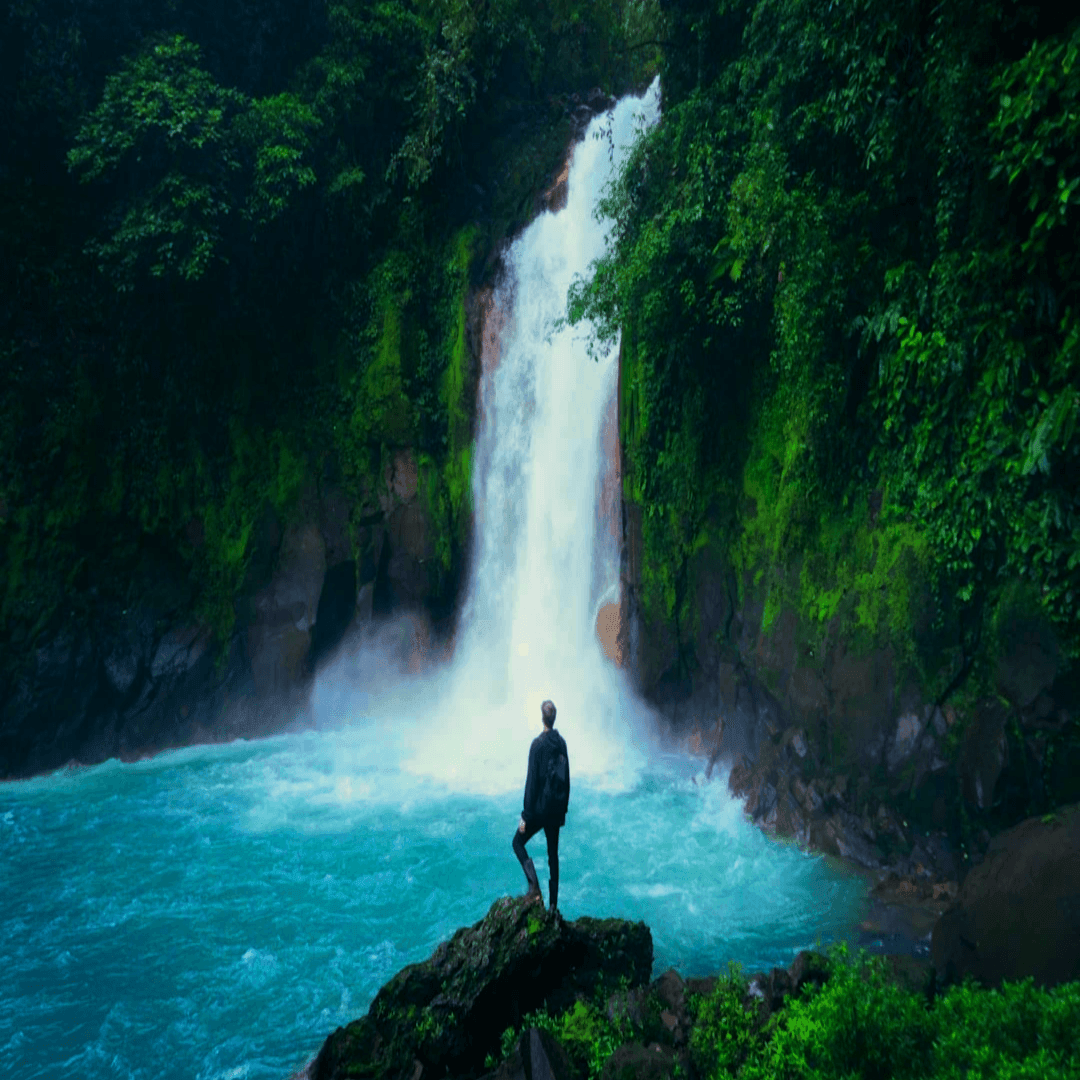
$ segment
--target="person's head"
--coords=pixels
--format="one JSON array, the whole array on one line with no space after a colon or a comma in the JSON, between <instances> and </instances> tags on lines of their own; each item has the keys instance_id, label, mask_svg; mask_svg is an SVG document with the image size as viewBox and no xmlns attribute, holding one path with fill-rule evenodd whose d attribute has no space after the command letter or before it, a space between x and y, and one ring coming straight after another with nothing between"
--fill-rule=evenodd
<instances>
[{"instance_id":1,"label":"person's head","mask_svg":"<svg viewBox=\"0 0 1080 1080\"><path fill-rule=\"evenodd\" d=\"M542 703L541 710L544 727L550 730L553 726L555 722L556 712L556 708L554 704L551 700L547 700Z\"/></svg>"}]
</instances>

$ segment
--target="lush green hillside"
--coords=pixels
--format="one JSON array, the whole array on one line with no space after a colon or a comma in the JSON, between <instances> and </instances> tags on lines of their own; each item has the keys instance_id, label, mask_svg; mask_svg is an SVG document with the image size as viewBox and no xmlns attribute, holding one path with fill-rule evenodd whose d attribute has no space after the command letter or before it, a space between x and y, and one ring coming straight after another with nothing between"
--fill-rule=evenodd
<instances>
[{"instance_id":1,"label":"lush green hillside","mask_svg":"<svg viewBox=\"0 0 1080 1080\"><path fill-rule=\"evenodd\" d=\"M677 645L668 676L693 677L700 665L701 583L706 548L730 569L738 607L757 604L763 636L787 610L797 626L798 661L813 667L838 638L855 651L885 650L931 702L967 703L1000 690L1000 664L1018 634L1049 633L1063 658L1080 653L1080 65L1080 28L1050 8L975 1L949 5L803 0L693 0L662 4L664 120L639 146L607 204L618 225L614 252L573 293L572 317L592 316L608 334L623 331L622 414L626 498L641 510L640 603L647 627L670 626ZM1076 739L1076 712L1055 738Z\"/></svg>"},{"instance_id":2,"label":"lush green hillside","mask_svg":"<svg viewBox=\"0 0 1080 1080\"><path fill-rule=\"evenodd\" d=\"M267 505L286 518L302 487L329 477L348 487L357 508L393 447L410 447L418 456L429 501L441 521L438 594L451 603L467 495L471 414L462 307L467 289L490 268L484 258L531 213L535 195L566 146L572 94L597 85L616 93L647 76L649 18L639 4L446 0L315 0L301 5L252 0L220 10L202 4L113 1L85 12L49 1L5 7L0 19L0 559L0 637L8 660L55 627L109 601L125 607L163 559L190 571L190 605L224 639L231 629L259 515Z\"/></svg>"}]
</instances>

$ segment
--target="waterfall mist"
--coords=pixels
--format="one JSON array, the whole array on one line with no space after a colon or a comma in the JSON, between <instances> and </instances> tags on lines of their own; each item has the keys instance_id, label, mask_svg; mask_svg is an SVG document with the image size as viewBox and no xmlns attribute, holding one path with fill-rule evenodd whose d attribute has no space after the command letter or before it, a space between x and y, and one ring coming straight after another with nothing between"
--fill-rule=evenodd
<instances>
[{"instance_id":1,"label":"waterfall mist","mask_svg":"<svg viewBox=\"0 0 1080 1080\"><path fill-rule=\"evenodd\" d=\"M605 251L610 226L596 218L597 203L639 130L658 118L659 92L656 82L643 98L627 98L593 121L571 157L565 208L541 214L509 248L493 304L504 316L495 356L483 373L473 481L473 560L450 664L435 673L379 681L387 666L369 650L340 660L321 675L314 699L319 722L366 719L377 726L379 747L395 754L403 771L463 791L493 794L522 786L528 745L539 729L540 703L550 697L558 707L557 725L569 744L573 775L603 788L626 788L643 764L653 727L646 707L633 696L624 673L604 656L594 628L601 605L619 600L619 539L601 522L600 505L604 469L603 428L613 410L618 378L618 342L596 359L588 354L589 326L559 328L570 282ZM369 743L362 723L355 740Z\"/></svg>"}]
</instances>

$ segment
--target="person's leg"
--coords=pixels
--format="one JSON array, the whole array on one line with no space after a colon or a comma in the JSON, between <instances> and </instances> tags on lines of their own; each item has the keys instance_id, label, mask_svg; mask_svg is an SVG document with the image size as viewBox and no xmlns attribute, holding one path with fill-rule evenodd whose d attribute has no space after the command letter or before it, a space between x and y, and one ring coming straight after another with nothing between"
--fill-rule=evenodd
<instances>
[{"instance_id":1,"label":"person's leg","mask_svg":"<svg viewBox=\"0 0 1080 1080\"><path fill-rule=\"evenodd\" d=\"M547 843L549 870L549 910L555 911L557 907L559 876L558 845L560 827L556 825L545 826L545 835Z\"/></svg>"},{"instance_id":2,"label":"person's leg","mask_svg":"<svg viewBox=\"0 0 1080 1080\"><path fill-rule=\"evenodd\" d=\"M527 855L525 844L540 830L538 825L527 826L524 833L515 828L512 844L513 850L521 865L527 879L529 887L527 896L536 896L542 899L537 875L532 859Z\"/></svg>"}]
</instances>

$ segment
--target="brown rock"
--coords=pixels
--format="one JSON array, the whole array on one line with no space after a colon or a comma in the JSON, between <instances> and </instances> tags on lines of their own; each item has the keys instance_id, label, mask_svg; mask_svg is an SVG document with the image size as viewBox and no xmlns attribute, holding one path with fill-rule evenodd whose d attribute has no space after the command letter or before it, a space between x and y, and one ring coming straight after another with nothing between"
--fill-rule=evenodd
<instances>
[{"instance_id":1,"label":"brown rock","mask_svg":"<svg viewBox=\"0 0 1080 1080\"><path fill-rule=\"evenodd\" d=\"M656 1043L648 1047L640 1043L628 1043L618 1048L606 1062L601 1073L601 1080L671 1080L675 1070L675 1056L671 1050Z\"/></svg>"},{"instance_id":2,"label":"brown rock","mask_svg":"<svg viewBox=\"0 0 1080 1080\"><path fill-rule=\"evenodd\" d=\"M789 697L792 707L805 717L813 716L828 708L828 694L821 676L816 670L805 667L797 667L793 674L788 689Z\"/></svg>"},{"instance_id":3,"label":"brown rock","mask_svg":"<svg viewBox=\"0 0 1080 1080\"><path fill-rule=\"evenodd\" d=\"M989 986L1031 975L1039 986L1051 986L1080 977L1080 805L1072 805L1044 818L1031 818L992 839L983 862L968 873L955 904L945 911L932 929L932 957L939 979L948 982L959 981L968 973Z\"/></svg>"},{"instance_id":4,"label":"brown rock","mask_svg":"<svg viewBox=\"0 0 1080 1080\"><path fill-rule=\"evenodd\" d=\"M311 629L314 624L326 571L326 552L324 540L317 525L309 522L286 529L271 582L254 597L254 617L247 630L247 645L256 693L267 695L291 689L304 677L311 644Z\"/></svg>"}]
</instances>

